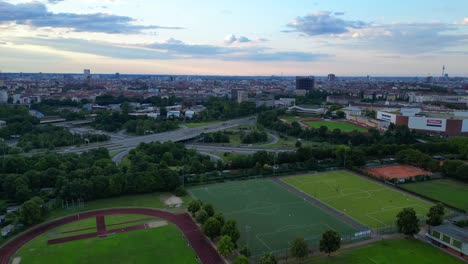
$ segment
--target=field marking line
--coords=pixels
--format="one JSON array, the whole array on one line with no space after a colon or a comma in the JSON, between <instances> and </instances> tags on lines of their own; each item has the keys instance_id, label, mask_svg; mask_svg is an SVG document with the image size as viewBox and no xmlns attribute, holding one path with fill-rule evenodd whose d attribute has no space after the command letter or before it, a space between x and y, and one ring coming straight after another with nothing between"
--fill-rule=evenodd
<instances>
[{"instance_id":1,"label":"field marking line","mask_svg":"<svg viewBox=\"0 0 468 264\"><path fill-rule=\"evenodd\" d=\"M325 200L335 198L343 198L350 195L365 193L371 195L369 196L364 198L368 198L373 196L372 192L378 192L386 189L382 188L384 189L379 189L371 190L367 191L363 190L359 192L357 192L346 194L338 195L334 196L330 196L322 198L319 198ZM356 188L347 188L350 189L358 189ZM359 199L364 199L362 198L364 197L360 197ZM340 193L342 193L342 190L340 190Z\"/></svg>"},{"instance_id":2,"label":"field marking line","mask_svg":"<svg viewBox=\"0 0 468 264\"><path fill-rule=\"evenodd\" d=\"M241 210L239 210L223 213L226 215L235 214L244 212L249 211L260 210L275 207L279 207L283 205L290 205L303 203L302 199L301 201L286 203L274 204L270 206L261 207L253 208L245 208Z\"/></svg>"},{"instance_id":3,"label":"field marking line","mask_svg":"<svg viewBox=\"0 0 468 264\"><path fill-rule=\"evenodd\" d=\"M263 245L270 251L271 251L271 248L260 238L259 237L257 233L256 236L255 236L257 240L259 240L262 244Z\"/></svg>"}]
</instances>

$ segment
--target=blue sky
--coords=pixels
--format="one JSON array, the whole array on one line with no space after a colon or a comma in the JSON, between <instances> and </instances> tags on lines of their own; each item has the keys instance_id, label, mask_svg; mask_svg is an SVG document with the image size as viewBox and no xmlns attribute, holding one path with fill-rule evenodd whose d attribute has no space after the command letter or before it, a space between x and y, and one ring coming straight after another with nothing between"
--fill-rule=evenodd
<instances>
[{"instance_id":1,"label":"blue sky","mask_svg":"<svg viewBox=\"0 0 468 264\"><path fill-rule=\"evenodd\" d=\"M1 71L44 72L78 72L87 67L96 73L212 74L235 75L296 75L300 74L321 75L332 73L339 75L390 75L413 76L439 75L443 64L450 75L468 76L468 15L468 0L415 0L373 1L369 0L281 1L277 0L223 1L202 0L198 1L122 0L68 0L16 1L0 0L0 67Z\"/></svg>"}]
</instances>

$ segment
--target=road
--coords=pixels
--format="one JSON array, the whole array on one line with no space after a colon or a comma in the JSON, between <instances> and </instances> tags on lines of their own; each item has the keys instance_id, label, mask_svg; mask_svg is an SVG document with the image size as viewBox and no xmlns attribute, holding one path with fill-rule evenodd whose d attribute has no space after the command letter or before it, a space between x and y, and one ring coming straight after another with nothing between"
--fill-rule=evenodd
<instances>
[{"instance_id":1,"label":"road","mask_svg":"<svg viewBox=\"0 0 468 264\"><path fill-rule=\"evenodd\" d=\"M111 134L111 140L106 142L92 143L87 145L58 148L55 151L62 154L67 153L82 153L94 149L103 147L108 149L111 152L119 152L113 159L117 163L127 154L129 150L135 148L141 143L147 143L156 141L161 142L172 141L174 142L181 141L193 138L203 133L209 133L223 130L243 124L256 123L256 117L253 116L249 117L225 121L195 128L182 128L175 130L161 133L132 137L127 135L117 134Z\"/></svg>"},{"instance_id":2,"label":"road","mask_svg":"<svg viewBox=\"0 0 468 264\"><path fill-rule=\"evenodd\" d=\"M223 153L228 152L240 154L252 154L259 151L276 152L274 153L285 152L292 152L296 150L292 149L285 149L269 148L247 147L222 146L219 145L189 144L184 145L188 148L195 149L200 152L216 152Z\"/></svg>"}]
</instances>

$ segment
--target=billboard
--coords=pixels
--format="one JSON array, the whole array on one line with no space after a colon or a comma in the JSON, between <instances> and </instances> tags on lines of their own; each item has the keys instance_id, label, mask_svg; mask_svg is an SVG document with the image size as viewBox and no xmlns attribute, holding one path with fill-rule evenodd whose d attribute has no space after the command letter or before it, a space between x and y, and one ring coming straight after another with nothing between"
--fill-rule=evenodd
<instances>
[{"instance_id":1,"label":"billboard","mask_svg":"<svg viewBox=\"0 0 468 264\"><path fill-rule=\"evenodd\" d=\"M395 124L396 122L396 114L392 114L387 112L378 111L377 114L377 119L393 123Z\"/></svg>"},{"instance_id":2,"label":"billboard","mask_svg":"<svg viewBox=\"0 0 468 264\"><path fill-rule=\"evenodd\" d=\"M446 119L437 118L417 117L409 117L408 126L411 129L427 130L430 131L445 132L446 130Z\"/></svg>"}]
</instances>

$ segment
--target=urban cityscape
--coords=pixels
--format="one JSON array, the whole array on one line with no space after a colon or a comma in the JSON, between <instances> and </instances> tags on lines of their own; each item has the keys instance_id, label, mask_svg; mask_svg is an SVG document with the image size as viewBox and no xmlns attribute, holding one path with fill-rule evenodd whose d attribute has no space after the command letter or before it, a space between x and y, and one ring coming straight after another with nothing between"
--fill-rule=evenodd
<instances>
[{"instance_id":1,"label":"urban cityscape","mask_svg":"<svg viewBox=\"0 0 468 264\"><path fill-rule=\"evenodd\" d=\"M468 263L468 75L466 62L468 51L468 3L461 0L420 2L384 1L377 5L371 1L298 1L294 3L258 1L142 1L0 0L0 264L59 263L201 263L205 264L420 263Z\"/></svg>"}]
</instances>

